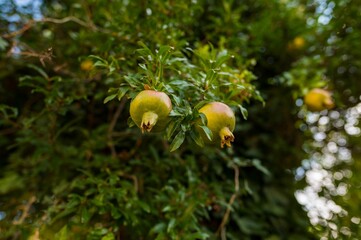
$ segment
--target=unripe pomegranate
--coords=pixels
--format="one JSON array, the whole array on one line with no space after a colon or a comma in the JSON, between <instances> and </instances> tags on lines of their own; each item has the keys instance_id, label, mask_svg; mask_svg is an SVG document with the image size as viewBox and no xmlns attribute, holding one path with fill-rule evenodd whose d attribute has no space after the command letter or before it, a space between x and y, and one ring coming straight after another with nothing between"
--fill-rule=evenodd
<instances>
[{"instance_id":1,"label":"unripe pomegranate","mask_svg":"<svg viewBox=\"0 0 361 240\"><path fill-rule=\"evenodd\" d=\"M325 109L331 109L334 107L334 103L331 96L330 92L327 91L322 89L316 88L314 88L305 95L304 100L305 103L307 107L310 111L321 111Z\"/></svg>"},{"instance_id":2,"label":"unripe pomegranate","mask_svg":"<svg viewBox=\"0 0 361 240\"><path fill-rule=\"evenodd\" d=\"M290 42L288 44L288 49L291 53L292 52L303 49L306 43L305 39L303 37L299 36L295 38Z\"/></svg>"},{"instance_id":3,"label":"unripe pomegranate","mask_svg":"<svg viewBox=\"0 0 361 240\"><path fill-rule=\"evenodd\" d=\"M144 90L137 95L132 101L130 105L130 116L137 126L141 128L143 133L146 131L148 132L153 131L160 131L164 130L168 122L168 116L172 109L172 104L170 99L165 93L152 90Z\"/></svg>"},{"instance_id":4,"label":"unripe pomegranate","mask_svg":"<svg viewBox=\"0 0 361 240\"><path fill-rule=\"evenodd\" d=\"M305 43L306 43L304 38L299 36L297 37L293 40L293 43L296 49L300 49L304 47Z\"/></svg>"},{"instance_id":5,"label":"unripe pomegranate","mask_svg":"<svg viewBox=\"0 0 361 240\"><path fill-rule=\"evenodd\" d=\"M234 113L230 107L223 103L219 102L211 102L202 107L199 112L204 114L207 119L207 126L211 131L213 135L212 143L220 143L222 148L225 145L229 147L234 140L234 136L232 132L235 127L235 117ZM203 131L200 131L202 136L204 140L209 142L208 138L204 135Z\"/></svg>"},{"instance_id":6,"label":"unripe pomegranate","mask_svg":"<svg viewBox=\"0 0 361 240\"><path fill-rule=\"evenodd\" d=\"M80 68L84 71L90 71L92 70L94 66L93 67L93 62L90 60L83 60L85 61L81 62Z\"/></svg>"}]
</instances>

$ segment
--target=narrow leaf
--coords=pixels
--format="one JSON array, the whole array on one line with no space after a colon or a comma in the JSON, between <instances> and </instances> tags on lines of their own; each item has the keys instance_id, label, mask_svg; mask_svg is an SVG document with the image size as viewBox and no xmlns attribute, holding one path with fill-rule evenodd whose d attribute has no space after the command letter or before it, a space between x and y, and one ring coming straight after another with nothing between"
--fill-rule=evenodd
<instances>
[{"instance_id":1,"label":"narrow leaf","mask_svg":"<svg viewBox=\"0 0 361 240\"><path fill-rule=\"evenodd\" d=\"M28 67L33 69L39 73L40 75L46 79L50 79L49 78L46 72L42 69L32 64L29 64Z\"/></svg>"},{"instance_id":2,"label":"narrow leaf","mask_svg":"<svg viewBox=\"0 0 361 240\"><path fill-rule=\"evenodd\" d=\"M114 99L117 95L118 94L113 94L109 96L104 99L103 103L105 104L110 101Z\"/></svg>"},{"instance_id":3,"label":"narrow leaf","mask_svg":"<svg viewBox=\"0 0 361 240\"><path fill-rule=\"evenodd\" d=\"M202 138L198 132L199 131L197 131L193 129L190 133L190 135L194 142L196 142L197 145L201 147L204 147L204 143Z\"/></svg>"},{"instance_id":4,"label":"narrow leaf","mask_svg":"<svg viewBox=\"0 0 361 240\"><path fill-rule=\"evenodd\" d=\"M172 218L168 224L167 230L168 234L175 226L176 224L176 219Z\"/></svg>"},{"instance_id":5,"label":"narrow leaf","mask_svg":"<svg viewBox=\"0 0 361 240\"><path fill-rule=\"evenodd\" d=\"M162 222L157 224L151 229L150 233L159 233L163 231L165 229L166 225L166 224Z\"/></svg>"},{"instance_id":6,"label":"narrow leaf","mask_svg":"<svg viewBox=\"0 0 361 240\"><path fill-rule=\"evenodd\" d=\"M90 219L92 215L86 207L83 207L81 211L81 223L87 223Z\"/></svg>"},{"instance_id":7,"label":"narrow leaf","mask_svg":"<svg viewBox=\"0 0 361 240\"><path fill-rule=\"evenodd\" d=\"M208 121L206 115L203 113L199 113L199 115L201 119L201 121L203 125L207 125Z\"/></svg>"},{"instance_id":8,"label":"narrow leaf","mask_svg":"<svg viewBox=\"0 0 361 240\"><path fill-rule=\"evenodd\" d=\"M229 55L226 55L219 57L216 61L215 67L219 67L229 59L230 57Z\"/></svg>"},{"instance_id":9,"label":"narrow leaf","mask_svg":"<svg viewBox=\"0 0 361 240\"><path fill-rule=\"evenodd\" d=\"M64 225L59 232L56 233L54 237L55 240L67 240L69 236L68 235L68 229L67 225Z\"/></svg>"},{"instance_id":10,"label":"narrow leaf","mask_svg":"<svg viewBox=\"0 0 361 240\"><path fill-rule=\"evenodd\" d=\"M130 89L129 87L120 87L117 94L117 97L119 101L123 98Z\"/></svg>"},{"instance_id":11,"label":"narrow leaf","mask_svg":"<svg viewBox=\"0 0 361 240\"><path fill-rule=\"evenodd\" d=\"M213 134L211 130L206 126L199 126L202 128L206 135L209 140L212 141L213 137Z\"/></svg>"},{"instance_id":12,"label":"narrow leaf","mask_svg":"<svg viewBox=\"0 0 361 240\"><path fill-rule=\"evenodd\" d=\"M8 44L4 39L0 37L0 50L5 50L5 49L8 45Z\"/></svg>"},{"instance_id":13,"label":"narrow leaf","mask_svg":"<svg viewBox=\"0 0 361 240\"><path fill-rule=\"evenodd\" d=\"M179 148L182 143L184 142L185 136L185 132L181 131L176 135L176 136L172 142L170 146L170 150L171 152L174 151Z\"/></svg>"},{"instance_id":14,"label":"narrow leaf","mask_svg":"<svg viewBox=\"0 0 361 240\"><path fill-rule=\"evenodd\" d=\"M170 140L174 133L179 127L179 126L181 123L183 119L182 117L181 119L180 119L176 121L175 120L171 121L169 125L168 126L166 133L167 133L167 139Z\"/></svg>"},{"instance_id":15,"label":"narrow leaf","mask_svg":"<svg viewBox=\"0 0 361 240\"><path fill-rule=\"evenodd\" d=\"M109 233L101 238L101 240L114 240L115 239L114 234L110 232L111 233Z\"/></svg>"},{"instance_id":16,"label":"narrow leaf","mask_svg":"<svg viewBox=\"0 0 361 240\"><path fill-rule=\"evenodd\" d=\"M129 117L127 121L128 126L131 127L135 126L136 124L135 123L131 117Z\"/></svg>"},{"instance_id":17,"label":"narrow leaf","mask_svg":"<svg viewBox=\"0 0 361 240\"><path fill-rule=\"evenodd\" d=\"M247 120L248 116L248 112L246 108L245 109L242 105L238 105L238 106L241 111L241 113L244 119Z\"/></svg>"},{"instance_id":18,"label":"narrow leaf","mask_svg":"<svg viewBox=\"0 0 361 240\"><path fill-rule=\"evenodd\" d=\"M139 205L145 212L150 213L151 210L149 205L147 203L140 201L138 203Z\"/></svg>"},{"instance_id":19,"label":"narrow leaf","mask_svg":"<svg viewBox=\"0 0 361 240\"><path fill-rule=\"evenodd\" d=\"M188 239L191 240L198 240L203 239L201 240L205 239L208 239L209 237L209 235L205 233L194 233L192 234L187 236Z\"/></svg>"},{"instance_id":20,"label":"narrow leaf","mask_svg":"<svg viewBox=\"0 0 361 240\"><path fill-rule=\"evenodd\" d=\"M263 166L260 160L256 159L255 158L252 162L253 166L255 167L262 172L267 175L271 175L271 174L267 168Z\"/></svg>"}]
</instances>

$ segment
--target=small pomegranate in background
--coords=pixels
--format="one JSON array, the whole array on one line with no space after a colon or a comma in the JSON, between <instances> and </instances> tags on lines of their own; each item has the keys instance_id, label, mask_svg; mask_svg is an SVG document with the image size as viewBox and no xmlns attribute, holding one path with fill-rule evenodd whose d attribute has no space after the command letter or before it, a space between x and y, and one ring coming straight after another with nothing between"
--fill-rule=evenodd
<instances>
[{"instance_id":1,"label":"small pomegranate in background","mask_svg":"<svg viewBox=\"0 0 361 240\"><path fill-rule=\"evenodd\" d=\"M93 69L94 65L92 61L90 60L85 60L81 62L80 66L81 70L86 71L91 71Z\"/></svg>"},{"instance_id":2,"label":"small pomegranate in background","mask_svg":"<svg viewBox=\"0 0 361 240\"><path fill-rule=\"evenodd\" d=\"M310 111L321 111L327 109L332 109L334 106L334 102L329 91L322 89L318 88L314 88L305 95L304 100L305 103L307 107Z\"/></svg>"}]
</instances>

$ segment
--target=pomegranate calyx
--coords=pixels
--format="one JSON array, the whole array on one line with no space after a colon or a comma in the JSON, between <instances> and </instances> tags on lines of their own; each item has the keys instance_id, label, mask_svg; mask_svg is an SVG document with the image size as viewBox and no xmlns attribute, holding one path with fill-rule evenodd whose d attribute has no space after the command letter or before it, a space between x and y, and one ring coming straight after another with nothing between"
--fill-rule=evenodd
<instances>
[{"instance_id":1,"label":"pomegranate calyx","mask_svg":"<svg viewBox=\"0 0 361 240\"><path fill-rule=\"evenodd\" d=\"M145 112L142 117L141 127L142 131L143 134L145 131L150 132L157 122L158 119L158 115L156 113L149 111L150 112Z\"/></svg>"},{"instance_id":2,"label":"pomegranate calyx","mask_svg":"<svg viewBox=\"0 0 361 240\"><path fill-rule=\"evenodd\" d=\"M225 144L227 147L231 147L231 142L235 141L234 140L234 136L233 134L228 127L225 127L220 130L219 135L221 139L221 148L223 148Z\"/></svg>"}]
</instances>

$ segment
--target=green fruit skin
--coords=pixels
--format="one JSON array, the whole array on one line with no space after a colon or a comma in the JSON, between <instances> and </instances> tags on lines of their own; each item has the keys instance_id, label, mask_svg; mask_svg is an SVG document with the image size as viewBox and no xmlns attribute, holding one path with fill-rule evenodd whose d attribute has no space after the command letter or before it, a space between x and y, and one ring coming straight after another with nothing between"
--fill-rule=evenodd
<instances>
[{"instance_id":1,"label":"green fruit skin","mask_svg":"<svg viewBox=\"0 0 361 240\"><path fill-rule=\"evenodd\" d=\"M220 144L221 140L222 129L228 128L230 132L233 132L236 122L234 113L230 107L223 103L219 102L211 102L202 107L199 112L204 114L207 118L207 127L212 131L213 137L212 142L207 138L203 130L199 131L204 141L209 144L209 143Z\"/></svg>"},{"instance_id":2,"label":"green fruit skin","mask_svg":"<svg viewBox=\"0 0 361 240\"><path fill-rule=\"evenodd\" d=\"M138 127L142 128L142 120L146 113L153 113L157 116L155 120L155 124L150 131L155 132L163 131L167 125L169 121L168 116L172 109L172 104L170 98L164 93L151 90L144 90L137 95L133 100L130 105L130 115L132 119Z\"/></svg>"}]
</instances>

